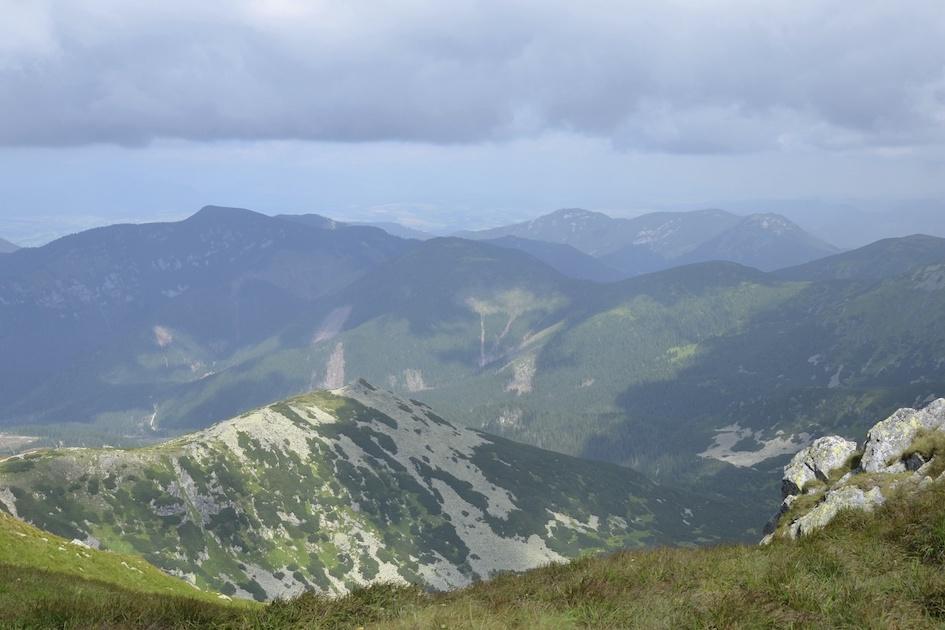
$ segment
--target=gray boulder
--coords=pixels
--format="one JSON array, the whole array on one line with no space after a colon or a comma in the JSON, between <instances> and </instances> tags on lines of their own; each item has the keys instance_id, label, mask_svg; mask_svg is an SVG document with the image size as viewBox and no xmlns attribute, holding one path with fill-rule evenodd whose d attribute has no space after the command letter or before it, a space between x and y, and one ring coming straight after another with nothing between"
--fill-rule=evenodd
<instances>
[{"instance_id":1,"label":"gray boulder","mask_svg":"<svg viewBox=\"0 0 945 630\"><path fill-rule=\"evenodd\" d=\"M769 520L763 529L763 533L765 534L767 539L774 534L782 517L789 512L791 505L799 498L795 495L790 495L784 498L778 510Z\"/></svg>"},{"instance_id":2,"label":"gray boulder","mask_svg":"<svg viewBox=\"0 0 945 630\"><path fill-rule=\"evenodd\" d=\"M888 418L874 425L868 434L860 467L867 472L901 472L907 469L901 460L905 452L922 430L945 430L945 399L939 399L920 410L905 408L898 410Z\"/></svg>"},{"instance_id":3,"label":"gray boulder","mask_svg":"<svg viewBox=\"0 0 945 630\"><path fill-rule=\"evenodd\" d=\"M903 461L906 470L913 472L920 471L927 462L921 454L917 453L913 453Z\"/></svg>"},{"instance_id":4,"label":"gray boulder","mask_svg":"<svg viewBox=\"0 0 945 630\"><path fill-rule=\"evenodd\" d=\"M885 500L879 488L874 488L868 491L864 491L856 486L844 486L828 493L822 502L791 524L788 529L788 535L792 538L806 535L825 526L834 519L841 510L848 509L855 509L867 511L872 511L875 506L882 505Z\"/></svg>"},{"instance_id":5,"label":"gray boulder","mask_svg":"<svg viewBox=\"0 0 945 630\"><path fill-rule=\"evenodd\" d=\"M798 452L785 468L782 483L782 496L786 497L799 494L807 483L816 479L827 482L831 473L845 465L857 450L857 443L837 436L828 436L817 439L808 447Z\"/></svg>"}]
</instances>

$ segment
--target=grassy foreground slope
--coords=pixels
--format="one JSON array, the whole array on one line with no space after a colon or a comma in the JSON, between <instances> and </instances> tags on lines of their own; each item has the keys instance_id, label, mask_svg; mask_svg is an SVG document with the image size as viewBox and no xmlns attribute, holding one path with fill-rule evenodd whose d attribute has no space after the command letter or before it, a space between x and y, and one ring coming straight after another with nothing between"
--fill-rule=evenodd
<instances>
[{"instance_id":1,"label":"grassy foreground slope","mask_svg":"<svg viewBox=\"0 0 945 630\"><path fill-rule=\"evenodd\" d=\"M0 565L8 568L19 567L53 572L127 588L140 592L169 594L208 601L218 601L222 598L217 593L204 591L160 571L137 556L103 552L49 533L0 512Z\"/></svg>"},{"instance_id":2,"label":"grassy foreground slope","mask_svg":"<svg viewBox=\"0 0 945 630\"><path fill-rule=\"evenodd\" d=\"M8 607L13 592L45 587L43 583L0 580L0 620L14 626L114 627L317 628L677 628L927 628L945 625L945 488L942 484L935 484L917 494L894 496L875 513L844 512L828 527L798 541L779 541L767 547L733 546L699 549L664 549L626 552L506 576L449 594L430 595L411 587L375 586L332 600L309 593L293 600L250 609L209 605L197 610L191 600L157 596L123 600L122 617L104 617L95 606L76 606L62 623L44 624L35 609ZM67 610L75 595L49 589L47 603L52 609Z\"/></svg>"},{"instance_id":3,"label":"grassy foreground slope","mask_svg":"<svg viewBox=\"0 0 945 630\"><path fill-rule=\"evenodd\" d=\"M65 627L106 625L168 627L188 623L215 623L225 609L237 614L250 609L251 604L244 602L228 602L218 594L197 589L181 580L167 575L138 557L99 551L76 544L0 513L0 627Z\"/></svg>"}]
</instances>

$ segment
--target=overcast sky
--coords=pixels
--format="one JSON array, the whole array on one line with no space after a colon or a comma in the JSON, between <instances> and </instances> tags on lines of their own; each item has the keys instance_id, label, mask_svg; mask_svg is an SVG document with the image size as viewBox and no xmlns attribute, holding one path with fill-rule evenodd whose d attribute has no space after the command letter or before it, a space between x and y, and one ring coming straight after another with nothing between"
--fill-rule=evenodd
<instances>
[{"instance_id":1,"label":"overcast sky","mask_svg":"<svg viewBox=\"0 0 945 630\"><path fill-rule=\"evenodd\" d=\"M898 199L945 199L945 7L940 0L779 1L702 0L646 2L563 1L285 0L250 1L0 0L0 236L32 242L98 222L181 217L208 203L239 205L269 212L314 211L351 219L394 219L432 229L493 225L564 207L579 206L626 214L654 208L812 200L824 204L874 204Z\"/></svg>"}]
</instances>

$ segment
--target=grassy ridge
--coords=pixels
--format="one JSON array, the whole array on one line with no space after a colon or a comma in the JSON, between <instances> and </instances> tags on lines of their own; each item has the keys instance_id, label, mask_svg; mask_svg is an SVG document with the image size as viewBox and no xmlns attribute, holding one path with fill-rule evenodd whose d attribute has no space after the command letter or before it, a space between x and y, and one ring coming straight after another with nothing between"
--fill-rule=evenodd
<instances>
[{"instance_id":1,"label":"grassy ridge","mask_svg":"<svg viewBox=\"0 0 945 630\"><path fill-rule=\"evenodd\" d=\"M119 586L114 582L78 578L69 573L0 564L0 628L185 628L210 627L237 622L247 615L244 605L217 603L185 596L142 592Z\"/></svg>"},{"instance_id":2,"label":"grassy ridge","mask_svg":"<svg viewBox=\"0 0 945 630\"><path fill-rule=\"evenodd\" d=\"M165 574L137 556L100 551L76 544L15 519L0 511L0 564L7 573L21 570L50 572L63 577L79 578L104 585L118 586L141 593L158 593L205 601L218 602L220 597L217 593L200 590L178 579Z\"/></svg>"},{"instance_id":3,"label":"grassy ridge","mask_svg":"<svg viewBox=\"0 0 945 630\"><path fill-rule=\"evenodd\" d=\"M163 573L138 557L90 549L36 528L0 512L0 628L146 627L197 627L219 623L232 614L234 620L241 618L254 605L247 602L225 602L215 593L199 590L183 581Z\"/></svg>"},{"instance_id":4,"label":"grassy ridge","mask_svg":"<svg viewBox=\"0 0 945 630\"><path fill-rule=\"evenodd\" d=\"M913 496L896 496L874 514L846 512L825 529L798 542L779 542L767 547L733 546L698 549L668 549L629 552L511 575L448 594L431 596L413 588L376 586L333 601L312 595L263 607L241 609L160 595L132 598L98 586L102 600L76 599L74 589L50 589L40 580L48 574L25 574L28 580L15 582L6 568L0 581L0 620L5 626L110 627L323 628L377 627L382 628L762 628L924 628L945 626L945 488L939 483ZM35 606L10 608L13 601L27 601L36 592L42 592L48 609L61 616L37 616ZM122 604L120 615L107 607Z\"/></svg>"},{"instance_id":5,"label":"grassy ridge","mask_svg":"<svg viewBox=\"0 0 945 630\"><path fill-rule=\"evenodd\" d=\"M633 471L610 464L576 459L454 427L427 408L389 395L365 383L345 389L349 397L319 391L262 409L205 431L143 449L69 449L32 452L0 463L0 510L7 504L20 518L67 539L97 539L104 548L137 555L173 575L188 575L197 586L229 595L267 600L312 589L339 595L369 583L399 581L446 591L502 571L528 569L550 561L635 547L671 544L701 545L742 535L741 540L760 537L743 530L748 511L727 503L653 484Z\"/></svg>"}]
</instances>

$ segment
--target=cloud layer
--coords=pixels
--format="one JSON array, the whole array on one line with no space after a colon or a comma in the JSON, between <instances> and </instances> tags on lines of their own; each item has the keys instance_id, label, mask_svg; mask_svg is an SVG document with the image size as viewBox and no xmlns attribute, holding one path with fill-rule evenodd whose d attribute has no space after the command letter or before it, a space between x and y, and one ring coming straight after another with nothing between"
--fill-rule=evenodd
<instances>
[{"instance_id":1,"label":"cloud layer","mask_svg":"<svg viewBox=\"0 0 945 630\"><path fill-rule=\"evenodd\" d=\"M673 0L662 2L523 0L345 0L296 0L130 3L125 0L0 0L0 145L66 146L103 142L134 146L169 137L196 141L289 139L350 142L399 141L449 144L509 140L558 131L606 138L622 149L678 153L730 153L793 149L900 151L945 144L945 15L940 0L783 1Z\"/></svg>"}]
</instances>

